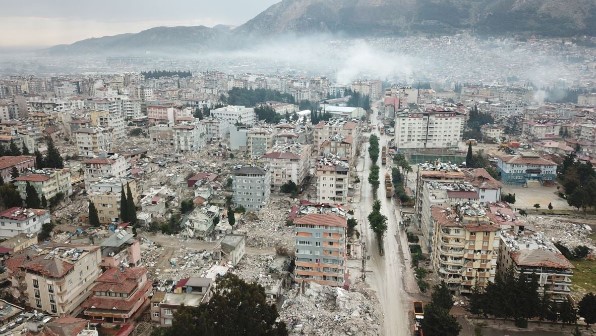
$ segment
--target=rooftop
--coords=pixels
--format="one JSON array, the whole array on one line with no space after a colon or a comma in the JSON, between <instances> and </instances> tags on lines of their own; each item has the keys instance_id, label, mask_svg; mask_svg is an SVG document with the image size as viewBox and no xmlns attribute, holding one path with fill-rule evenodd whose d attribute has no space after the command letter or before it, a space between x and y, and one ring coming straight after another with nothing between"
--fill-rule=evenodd
<instances>
[{"instance_id":1,"label":"rooftop","mask_svg":"<svg viewBox=\"0 0 596 336\"><path fill-rule=\"evenodd\" d=\"M0 218L4 218L8 219L21 221L34 216L41 216L47 213L47 211L42 209L31 209L18 207L14 207L0 212Z\"/></svg>"},{"instance_id":2,"label":"rooftop","mask_svg":"<svg viewBox=\"0 0 596 336\"><path fill-rule=\"evenodd\" d=\"M0 170L6 169L19 164L24 163L28 161L32 161L32 163L35 159L35 157L33 156L1 156L0 159Z\"/></svg>"},{"instance_id":3,"label":"rooftop","mask_svg":"<svg viewBox=\"0 0 596 336\"><path fill-rule=\"evenodd\" d=\"M337 215L329 214L310 214L300 217L294 220L294 224L299 225L299 224L306 225L317 225L337 227L347 227L347 222L346 218Z\"/></svg>"}]
</instances>

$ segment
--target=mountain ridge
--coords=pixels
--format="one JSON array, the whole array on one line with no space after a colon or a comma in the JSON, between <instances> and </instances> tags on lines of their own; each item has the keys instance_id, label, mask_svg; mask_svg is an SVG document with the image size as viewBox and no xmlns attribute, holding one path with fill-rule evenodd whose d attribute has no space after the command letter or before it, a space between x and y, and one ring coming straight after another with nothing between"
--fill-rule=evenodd
<instances>
[{"instance_id":1,"label":"mountain ridge","mask_svg":"<svg viewBox=\"0 0 596 336\"><path fill-rule=\"evenodd\" d=\"M449 35L464 31L472 31L477 34L499 36L516 34L555 37L563 37L587 35L596 36L596 1L590 0L284 0L271 6L247 22L235 28L219 25L212 28L203 26L177 27L156 27L133 34L129 33L83 40L71 44L52 47L45 51L51 54L79 54L121 52L133 53L163 50L174 51L199 51L207 49L239 48L274 37L284 35L335 34L358 37L369 36L399 36L415 34Z\"/></svg>"}]
</instances>

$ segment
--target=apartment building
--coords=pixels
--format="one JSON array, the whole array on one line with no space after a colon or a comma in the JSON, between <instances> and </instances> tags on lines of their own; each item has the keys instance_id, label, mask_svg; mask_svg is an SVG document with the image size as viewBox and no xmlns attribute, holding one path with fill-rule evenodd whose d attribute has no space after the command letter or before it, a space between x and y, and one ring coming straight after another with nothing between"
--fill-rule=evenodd
<instances>
[{"instance_id":1,"label":"apartment building","mask_svg":"<svg viewBox=\"0 0 596 336\"><path fill-rule=\"evenodd\" d=\"M28 305L33 308L44 311L54 316L71 315L77 316L81 310L80 306L92 293L92 288L96 279L100 276L101 272L99 267L101 260L100 248L96 246L48 245L39 245L40 252L25 259L21 267L24 272Z\"/></svg>"},{"instance_id":2,"label":"apartment building","mask_svg":"<svg viewBox=\"0 0 596 336\"><path fill-rule=\"evenodd\" d=\"M147 115L148 119L151 124L163 123L168 124L175 124L177 117L181 116L182 114L181 108L170 104L166 104L162 105L147 105Z\"/></svg>"},{"instance_id":3,"label":"apartment building","mask_svg":"<svg viewBox=\"0 0 596 336\"><path fill-rule=\"evenodd\" d=\"M374 101L381 98L384 93L382 86L382 82L379 80L367 80L365 81L354 81L351 85L352 91L357 92L363 95L366 95L370 97L371 101Z\"/></svg>"},{"instance_id":4,"label":"apartment building","mask_svg":"<svg viewBox=\"0 0 596 336\"><path fill-rule=\"evenodd\" d=\"M203 124L205 128L206 136L206 141L218 141L223 138L228 130L229 124L225 122L212 118L206 118L201 120L201 124Z\"/></svg>"},{"instance_id":5,"label":"apartment building","mask_svg":"<svg viewBox=\"0 0 596 336\"><path fill-rule=\"evenodd\" d=\"M498 263L498 272L506 272L511 268L516 275L522 274L531 275L533 274L537 276L539 285L538 291L540 295L547 293L551 299L557 302L564 302L571 293L571 286L574 266L567 260L547 237L541 232L535 231L531 228L525 225L517 225L501 232L501 238L500 251Z\"/></svg>"},{"instance_id":6,"label":"apartment building","mask_svg":"<svg viewBox=\"0 0 596 336\"><path fill-rule=\"evenodd\" d=\"M547 139L558 138L560 133L561 125L557 123L551 122L537 121L531 120L529 121L524 121L522 125L522 130L523 134L535 139Z\"/></svg>"},{"instance_id":7,"label":"apartment building","mask_svg":"<svg viewBox=\"0 0 596 336\"><path fill-rule=\"evenodd\" d=\"M327 140L323 141L320 148L317 149L319 155L323 156L327 156L331 155L337 157L341 160L348 162L353 162L356 158L356 146L353 142L352 136L345 137L341 134L335 134Z\"/></svg>"},{"instance_id":8,"label":"apartment building","mask_svg":"<svg viewBox=\"0 0 596 336\"><path fill-rule=\"evenodd\" d=\"M283 146L279 145L274 147L272 151L262 156L262 160L267 164L271 172L271 187L275 190L279 190L281 186L285 184L290 180L299 186L303 183L305 178L309 175L310 171L311 149L310 145L293 144Z\"/></svg>"},{"instance_id":9,"label":"apartment building","mask_svg":"<svg viewBox=\"0 0 596 336\"><path fill-rule=\"evenodd\" d=\"M20 174L29 169L35 167L35 156L0 156L0 174L5 183L12 180L11 174L14 166L17 170Z\"/></svg>"},{"instance_id":10,"label":"apartment building","mask_svg":"<svg viewBox=\"0 0 596 336\"><path fill-rule=\"evenodd\" d=\"M217 120L224 121L231 125L238 123L245 125L252 126L256 123L256 116L254 108L249 108L241 106L227 106L221 108L215 109L211 111L211 116Z\"/></svg>"},{"instance_id":11,"label":"apartment building","mask_svg":"<svg viewBox=\"0 0 596 336\"><path fill-rule=\"evenodd\" d=\"M347 204L350 198L348 191L349 187L349 167L346 162L333 158L323 158L318 163L316 167L317 187L317 202L324 203L330 203Z\"/></svg>"},{"instance_id":12,"label":"apartment building","mask_svg":"<svg viewBox=\"0 0 596 336\"><path fill-rule=\"evenodd\" d=\"M174 148L175 152L194 152L198 151L205 146L206 140L206 133L205 126L199 122L194 124L184 125L177 125L172 128Z\"/></svg>"},{"instance_id":13,"label":"apartment building","mask_svg":"<svg viewBox=\"0 0 596 336\"><path fill-rule=\"evenodd\" d=\"M107 224L118 221L120 214L120 207L121 191L123 187L126 193L129 186L136 205L138 198L138 192L136 180L128 178L122 178L110 177L108 178L102 178L95 182L91 183L87 191L90 202L93 202L98 212L100 223Z\"/></svg>"},{"instance_id":14,"label":"apartment building","mask_svg":"<svg viewBox=\"0 0 596 336\"><path fill-rule=\"evenodd\" d=\"M53 169L47 168L39 170L35 170L31 173L17 177L14 183L22 198L26 199L26 189L27 183L34 187L40 199L44 196L48 201L53 197L62 192L63 197L69 197L72 193L71 175L69 169Z\"/></svg>"},{"instance_id":15,"label":"apartment building","mask_svg":"<svg viewBox=\"0 0 596 336\"><path fill-rule=\"evenodd\" d=\"M121 324L129 322L149 304L149 297L152 290L152 283L148 280L147 273L147 269L143 267L120 267L116 268L110 268L97 278L91 290L93 294L82 304L83 313L86 317L95 322L103 322Z\"/></svg>"},{"instance_id":16,"label":"apartment building","mask_svg":"<svg viewBox=\"0 0 596 336\"><path fill-rule=\"evenodd\" d=\"M110 133L111 137L111 141L117 141L123 139L126 135L126 125L124 119L119 111L114 112L102 111L91 111L90 114L90 123L92 127L97 127L106 130Z\"/></svg>"},{"instance_id":17,"label":"apartment building","mask_svg":"<svg viewBox=\"0 0 596 336\"><path fill-rule=\"evenodd\" d=\"M247 151L249 155L253 158L258 158L272 150L273 144L274 133L271 129L261 128L253 128L248 130L246 137L246 141Z\"/></svg>"},{"instance_id":18,"label":"apartment building","mask_svg":"<svg viewBox=\"0 0 596 336\"><path fill-rule=\"evenodd\" d=\"M526 184L530 181L537 181L541 183L551 183L555 181L557 164L541 157L538 154L529 152L523 152L516 155L505 155L497 157L497 167L501 176L501 180L507 184Z\"/></svg>"},{"instance_id":19,"label":"apartment building","mask_svg":"<svg viewBox=\"0 0 596 336\"><path fill-rule=\"evenodd\" d=\"M483 125L481 128L481 133L485 140L488 139L492 139L492 140L500 142L501 140L504 136L504 132L505 128L503 126L493 125Z\"/></svg>"},{"instance_id":20,"label":"apartment building","mask_svg":"<svg viewBox=\"0 0 596 336\"><path fill-rule=\"evenodd\" d=\"M74 132L79 156L86 157L93 157L97 155L101 152L110 152L112 143L110 131L102 128L81 128Z\"/></svg>"},{"instance_id":21,"label":"apartment building","mask_svg":"<svg viewBox=\"0 0 596 336\"><path fill-rule=\"evenodd\" d=\"M18 104L12 102L6 101L0 101L0 120L14 120L19 118L19 109Z\"/></svg>"},{"instance_id":22,"label":"apartment building","mask_svg":"<svg viewBox=\"0 0 596 336\"><path fill-rule=\"evenodd\" d=\"M234 192L233 199L235 205L241 205L248 211L257 211L264 207L269 202L271 179L271 173L269 169L255 166L235 166L232 172L233 176L232 188Z\"/></svg>"},{"instance_id":23,"label":"apartment building","mask_svg":"<svg viewBox=\"0 0 596 336\"><path fill-rule=\"evenodd\" d=\"M353 121L347 121L343 119L332 119L326 122L322 121L318 124L314 126L313 134L314 140L314 148L319 149L324 142L330 139L334 136L338 134L342 135L344 139L350 138L354 141L358 142L360 138L359 128L357 123Z\"/></svg>"},{"instance_id":24,"label":"apartment building","mask_svg":"<svg viewBox=\"0 0 596 336\"><path fill-rule=\"evenodd\" d=\"M87 159L83 161L84 171L85 189L89 190L91 182L93 183L104 177L126 177L129 173L129 164L123 155L114 154L109 156L108 155L100 154L100 156L95 158Z\"/></svg>"},{"instance_id":25,"label":"apartment building","mask_svg":"<svg viewBox=\"0 0 596 336\"><path fill-rule=\"evenodd\" d=\"M436 109L431 111L430 109L425 111L411 111L407 110L396 113L395 126L395 143L398 148L456 148L462 139L462 135L465 116L459 112Z\"/></svg>"},{"instance_id":26,"label":"apartment building","mask_svg":"<svg viewBox=\"0 0 596 336\"><path fill-rule=\"evenodd\" d=\"M347 222L346 218L332 214L308 214L294 220L295 230L295 244L296 266L294 271L295 281L299 283L304 282L315 282L323 285L338 286L343 286L347 283L346 268L346 236Z\"/></svg>"},{"instance_id":27,"label":"apartment building","mask_svg":"<svg viewBox=\"0 0 596 336\"><path fill-rule=\"evenodd\" d=\"M501 229L499 225L491 222L480 205L474 202L470 202L458 205L454 208L435 206L431 207L432 220L435 233L433 237L431 258L434 271L447 285L449 289L457 294L471 294L474 287L482 288L494 281L496 273L500 242L499 233Z\"/></svg>"},{"instance_id":28,"label":"apartment building","mask_svg":"<svg viewBox=\"0 0 596 336\"><path fill-rule=\"evenodd\" d=\"M21 234L25 235L30 234L37 234L41 229L43 224L49 223L51 219L49 211L41 209L30 209L18 207L13 207L0 212L0 238L10 238Z\"/></svg>"}]
</instances>

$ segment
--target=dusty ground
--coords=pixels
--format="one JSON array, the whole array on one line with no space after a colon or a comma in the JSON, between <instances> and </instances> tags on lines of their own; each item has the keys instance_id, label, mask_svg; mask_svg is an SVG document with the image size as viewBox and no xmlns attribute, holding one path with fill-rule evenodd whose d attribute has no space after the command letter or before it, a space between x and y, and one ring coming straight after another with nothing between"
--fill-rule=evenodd
<instances>
[{"instance_id":1,"label":"dusty ground","mask_svg":"<svg viewBox=\"0 0 596 336\"><path fill-rule=\"evenodd\" d=\"M568 205L566 200L558 197L556 187L536 186L529 187L527 188L519 186L504 185L502 189L502 194L513 193L516 195L516 202L513 206L517 208L533 208L534 204L540 204L541 209L547 209L549 203L552 203L553 208L560 210L562 209L569 210L575 209Z\"/></svg>"}]
</instances>

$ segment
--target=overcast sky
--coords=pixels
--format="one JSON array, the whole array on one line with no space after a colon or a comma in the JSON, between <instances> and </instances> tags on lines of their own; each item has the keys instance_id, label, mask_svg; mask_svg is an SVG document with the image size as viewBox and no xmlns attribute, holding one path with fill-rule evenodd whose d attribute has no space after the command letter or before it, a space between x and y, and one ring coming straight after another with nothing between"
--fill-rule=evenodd
<instances>
[{"instance_id":1,"label":"overcast sky","mask_svg":"<svg viewBox=\"0 0 596 336\"><path fill-rule=\"evenodd\" d=\"M213 26L218 24L239 25L247 21L273 4L282 0L100 0L38 0L16 1L4 0L0 10L0 47L48 46L74 42L81 39L134 32L158 26L181 26L200 25Z\"/></svg>"}]
</instances>

